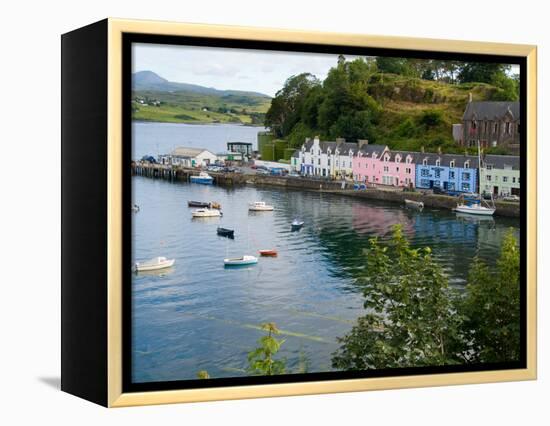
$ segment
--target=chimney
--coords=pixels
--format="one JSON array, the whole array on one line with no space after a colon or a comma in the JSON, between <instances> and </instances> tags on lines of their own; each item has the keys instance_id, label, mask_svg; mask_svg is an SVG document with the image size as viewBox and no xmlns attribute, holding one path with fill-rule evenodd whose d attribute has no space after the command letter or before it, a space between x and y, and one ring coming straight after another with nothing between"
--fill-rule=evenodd
<instances>
[{"instance_id":1,"label":"chimney","mask_svg":"<svg viewBox=\"0 0 550 426\"><path fill-rule=\"evenodd\" d=\"M339 146L344 143L345 143L346 139L345 141L345 138L336 138L336 145Z\"/></svg>"},{"instance_id":2,"label":"chimney","mask_svg":"<svg viewBox=\"0 0 550 426\"><path fill-rule=\"evenodd\" d=\"M442 155L442 151L441 147L438 147L437 151L438 153L438 155Z\"/></svg>"},{"instance_id":3,"label":"chimney","mask_svg":"<svg viewBox=\"0 0 550 426\"><path fill-rule=\"evenodd\" d=\"M424 146L421 146L421 152L424 153L425 151Z\"/></svg>"},{"instance_id":4,"label":"chimney","mask_svg":"<svg viewBox=\"0 0 550 426\"><path fill-rule=\"evenodd\" d=\"M473 101L473 97L471 92L469 92L469 101L467 102L472 102Z\"/></svg>"},{"instance_id":5,"label":"chimney","mask_svg":"<svg viewBox=\"0 0 550 426\"><path fill-rule=\"evenodd\" d=\"M367 143L369 143L367 139L358 139L358 149L360 149L364 146L369 144Z\"/></svg>"},{"instance_id":6,"label":"chimney","mask_svg":"<svg viewBox=\"0 0 550 426\"><path fill-rule=\"evenodd\" d=\"M320 139L318 135L314 137L314 145L318 146L320 142Z\"/></svg>"}]
</instances>

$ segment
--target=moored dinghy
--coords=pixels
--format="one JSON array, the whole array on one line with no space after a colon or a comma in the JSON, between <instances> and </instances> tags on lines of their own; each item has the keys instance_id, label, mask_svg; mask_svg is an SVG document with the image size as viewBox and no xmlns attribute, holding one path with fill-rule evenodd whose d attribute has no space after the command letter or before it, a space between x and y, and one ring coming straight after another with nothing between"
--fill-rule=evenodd
<instances>
[{"instance_id":1,"label":"moored dinghy","mask_svg":"<svg viewBox=\"0 0 550 426\"><path fill-rule=\"evenodd\" d=\"M292 223L291 224L291 229L292 231L296 231L302 228L304 224L304 222L297 219L294 219Z\"/></svg>"},{"instance_id":2,"label":"moored dinghy","mask_svg":"<svg viewBox=\"0 0 550 426\"><path fill-rule=\"evenodd\" d=\"M201 209L197 209L192 212L192 217L197 218L214 217L218 217L222 216L222 212L218 210L217 210L205 208Z\"/></svg>"},{"instance_id":3,"label":"moored dinghy","mask_svg":"<svg viewBox=\"0 0 550 426\"><path fill-rule=\"evenodd\" d=\"M147 261L143 262L136 262L134 265L134 271L137 272L151 271L163 269L171 267L175 263L175 259L169 259L162 257L156 257Z\"/></svg>"},{"instance_id":4,"label":"moored dinghy","mask_svg":"<svg viewBox=\"0 0 550 426\"><path fill-rule=\"evenodd\" d=\"M217 230L217 235L233 239L234 237L234 230L226 228L220 227L218 227Z\"/></svg>"},{"instance_id":5,"label":"moored dinghy","mask_svg":"<svg viewBox=\"0 0 550 426\"><path fill-rule=\"evenodd\" d=\"M188 207L195 207L204 208L209 207L210 203L198 201L188 201Z\"/></svg>"},{"instance_id":6,"label":"moored dinghy","mask_svg":"<svg viewBox=\"0 0 550 426\"><path fill-rule=\"evenodd\" d=\"M411 208L422 210L424 207L424 203L420 201L416 201L407 199L405 199L405 203L406 207Z\"/></svg>"},{"instance_id":7,"label":"moored dinghy","mask_svg":"<svg viewBox=\"0 0 550 426\"><path fill-rule=\"evenodd\" d=\"M256 201L254 202L249 204L249 211L271 211L275 210L273 206L269 205L262 201Z\"/></svg>"},{"instance_id":8,"label":"moored dinghy","mask_svg":"<svg viewBox=\"0 0 550 426\"><path fill-rule=\"evenodd\" d=\"M258 262L258 258L254 256L248 255L243 255L245 256L234 258L225 258L224 261L224 265L227 266L242 266L255 264Z\"/></svg>"},{"instance_id":9,"label":"moored dinghy","mask_svg":"<svg viewBox=\"0 0 550 426\"><path fill-rule=\"evenodd\" d=\"M276 257L278 254L276 250L274 249L262 249L264 250L259 250L260 255L266 257Z\"/></svg>"},{"instance_id":10,"label":"moored dinghy","mask_svg":"<svg viewBox=\"0 0 550 426\"><path fill-rule=\"evenodd\" d=\"M200 172L198 176L194 175L190 176L190 181L194 183L196 183L210 185L213 183L213 177L208 174L208 173L204 172Z\"/></svg>"}]
</instances>

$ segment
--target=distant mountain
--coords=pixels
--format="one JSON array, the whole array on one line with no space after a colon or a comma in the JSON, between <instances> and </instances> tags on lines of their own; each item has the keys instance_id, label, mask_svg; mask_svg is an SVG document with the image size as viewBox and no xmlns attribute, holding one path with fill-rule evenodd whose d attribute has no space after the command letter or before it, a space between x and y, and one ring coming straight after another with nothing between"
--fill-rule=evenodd
<instances>
[{"instance_id":1,"label":"distant mountain","mask_svg":"<svg viewBox=\"0 0 550 426\"><path fill-rule=\"evenodd\" d=\"M188 92L206 95L221 96L249 96L270 98L269 96L262 93L249 91L227 90L220 90L213 88L193 84L173 82L168 81L152 71L140 71L132 74L132 90L137 91L177 92Z\"/></svg>"}]
</instances>

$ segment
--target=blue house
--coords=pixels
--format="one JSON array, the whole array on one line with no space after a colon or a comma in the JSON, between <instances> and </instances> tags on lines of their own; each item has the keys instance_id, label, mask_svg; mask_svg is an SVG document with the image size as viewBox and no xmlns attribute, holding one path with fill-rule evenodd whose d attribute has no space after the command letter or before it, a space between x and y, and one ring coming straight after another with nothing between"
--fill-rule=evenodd
<instances>
[{"instance_id":1,"label":"blue house","mask_svg":"<svg viewBox=\"0 0 550 426\"><path fill-rule=\"evenodd\" d=\"M479 162L477 156L454 154L415 153L416 170L415 183L416 187L422 189L431 189L438 188L444 191L469 192L477 192L478 184L478 176Z\"/></svg>"}]
</instances>

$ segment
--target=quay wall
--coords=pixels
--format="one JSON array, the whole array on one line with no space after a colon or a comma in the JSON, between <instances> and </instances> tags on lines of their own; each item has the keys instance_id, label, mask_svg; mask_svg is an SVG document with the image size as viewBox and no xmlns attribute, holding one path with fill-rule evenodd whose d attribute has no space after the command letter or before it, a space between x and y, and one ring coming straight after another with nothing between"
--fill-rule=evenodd
<instances>
[{"instance_id":1,"label":"quay wall","mask_svg":"<svg viewBox=\"0 0 550 426\"><path fill-rule=\"evenodd\" d=\"M341 181L331 181L302 177L277 176L258 174L228 173L217 172L209 172L217 184L228 186L250 184L261 186L274 186L293 189L327 192L344 196L378 200L403 204L405 199L409 199L423 202L425 207L451 210L456 207L457 197L418 192L404 192L399 190L370 188L366 190L357 190L349 189L354 185L347 182L343 190ZM158 164L148 165L132 164L132 173L137 175L174 181L188 181L190 175L198 175L199 171L195 169L177 168ZM519 203L495 201L496 210L495 215L507 217L520 217Z\"/></svg>"}]
</instances>

